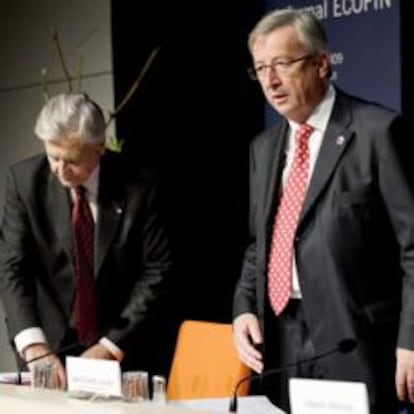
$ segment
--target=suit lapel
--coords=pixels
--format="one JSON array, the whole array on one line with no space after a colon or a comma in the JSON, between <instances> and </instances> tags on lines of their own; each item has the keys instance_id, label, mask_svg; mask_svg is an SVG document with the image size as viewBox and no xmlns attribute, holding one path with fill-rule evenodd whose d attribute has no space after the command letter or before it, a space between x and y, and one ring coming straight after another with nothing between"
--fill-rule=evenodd
<instances>
[{"instance_id":1,"label":"suit lapel","mask_svg":"<svg viewBox=\"0 0 414 414\"><path fill-rule=\"evenodd\" d=\"M311 179L308 191L302 211L300 216L299 229L303 224L316 202L318 198L328 183L338 163L353 137L353 130L349 127L352 120L351 113L344 101L344 97L338 92L335 104L328 127L325 134Z\"/></svg>"},{"instance_id":2,"label":"suit lapel","mask_svg":"<svg viewBox=\"0 0 414 414\"><path fill-rule=\"evenodd\" d=\"M113 239L124 214L125 206L125 201L124 188L114 177L120 166L111 167L102 160L101 165L98 196L98 204L97 235L95 242L95 278L98 275Z\"/></svg>"},{"instance_id":3,"label":"suit lapel","mask_svg":"<svg viewBox=\"0 0 414 414\"><path fill-rule=\"evenodd\" d=\"M52 226L51 227L55 232L64 249L67 253L68 257L73 257L73 241L71 223L70 198L69 197L68 189L63 186L53 174L48 175L46 187L46 196L45 200L46 206L46 210L50 218Z\"/></svg>"},{"instance_id":4,"label":"suit lapel","mask_svg":"<svg viewBox=\"0 0 414 414\"><path fill-rule=\"evenodd\" d=\"M274 212L278 197L278 193L285 162L285 150L289 127L287 122L283 122L283 124L272 132L271 142L269 149L265 155L267 157L269 168L265 168L264 171L270 172L266 179L265 188L270 190L266 193L265 206L266 228L270 231L273 225L275 214Z\"/></svg>"}]
</instances>

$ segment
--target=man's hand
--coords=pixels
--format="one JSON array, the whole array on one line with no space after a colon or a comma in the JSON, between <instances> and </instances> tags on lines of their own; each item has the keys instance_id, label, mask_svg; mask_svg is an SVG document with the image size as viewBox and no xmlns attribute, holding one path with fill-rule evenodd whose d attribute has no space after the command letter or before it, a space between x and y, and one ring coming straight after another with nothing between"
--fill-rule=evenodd
<instances>
[{"instance_id":1,"label":"man's hand","mask_svg":"<svg viewBox=\"0 0 414 414\"><path fill-rule=\"evenodd\" d=\"M402 401L409 401L410 403L414 403L414 351L406 349L398 348L396 352L397 361L396 374L396 389L398 397Z\"/></svg>"},{"instance_id":2,"label":"man's hand","mask_svg":"<svg viewBox=\"0 0 414 414\"><path fill-rule=\"evenodd\" d=\"M99 359L113 360L116 359L114 356L106 347L99 343L93 345L84 351L81 355L81 357Z\"/></svg>"},{"instance_id":3,"label":"man's hand","mask_svg":"<svg viewBox=\"0 0 414 414\"><path fill-rule=\"evenodd\" d=\"M262 354L254 347L262 343L262 335L260 331L258 318L254 314L246 313L238 316L233 322L233 340L237 349L239 357L245 364L256 372L261 373L263 369Z\"/></svg>"},{"instance_id":4,"label":"man's hand","mask_svg":"<svg viewBox=\"0 0 414 414\"><path fill-rule=\"evenodd\" d=\"M57 370L57 379L58 383L57 386L59 389L66 390L66 373L62 363L57 355L53 353L44 357L41 356L51 353L51 350L47 344L40 343L38 344L33 344L28 346L23 350L22 355L25 361L28 362L35 358L43 357L31 363L28 363L28 367L32 375L32 380L33 382L34 366L38 364L49 364L55 366Z\"/></svg>"}]
</instances>

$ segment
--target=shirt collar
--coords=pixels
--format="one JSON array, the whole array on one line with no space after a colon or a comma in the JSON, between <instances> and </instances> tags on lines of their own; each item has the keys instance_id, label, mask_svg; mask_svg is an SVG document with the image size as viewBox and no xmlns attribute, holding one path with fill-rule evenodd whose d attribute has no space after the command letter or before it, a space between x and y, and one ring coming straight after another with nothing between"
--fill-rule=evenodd
<instances>
[{"instance_id":1,"label":"shirt collar","mask_svg":"<svg viewBox=\"0 0 414 414\"><path fill-rule=\"evenodd\" d=\"M82 184L87 190L89 194L93 197L97 197L98 190L99 174L100 168L99 164L98 164L87 179Z\"/></svg>"}]
</instances>

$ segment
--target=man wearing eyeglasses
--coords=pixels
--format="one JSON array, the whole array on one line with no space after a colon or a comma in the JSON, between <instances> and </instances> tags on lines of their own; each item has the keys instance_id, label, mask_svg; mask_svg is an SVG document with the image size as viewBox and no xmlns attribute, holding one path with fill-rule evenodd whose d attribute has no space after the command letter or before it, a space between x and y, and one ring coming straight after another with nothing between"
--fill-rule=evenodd
<instances>
[{"instance_id":1,"label":"man wearing eyeglasses","mask_svg":"<svg viewBox=\"0 0 414 414\"><path fill-rule=\"evenodd\" d=\"M340 349L328 357L294 367L280 374L268 377L263 389L282 409L289 410L287 377L304 377L363 382L367 383L372 413L396 413L401 402L414 404L414 140L403 119L392 111L346 94L330 83L331 67L325 31L316 18L306 12L291 9L272 12L259 21L249 35L249 47L253 60L249 75L259 83L268 102L284 118L279 124L256 137L250 148L250 242L245 253L241 277L236 287L234 299L234 340L241 360L258 373L273 367L282 367L292 362L310 359L334 348L345 339L354 338L358 346L351 352L343 353Z\"/></svg>"}]
</instances>

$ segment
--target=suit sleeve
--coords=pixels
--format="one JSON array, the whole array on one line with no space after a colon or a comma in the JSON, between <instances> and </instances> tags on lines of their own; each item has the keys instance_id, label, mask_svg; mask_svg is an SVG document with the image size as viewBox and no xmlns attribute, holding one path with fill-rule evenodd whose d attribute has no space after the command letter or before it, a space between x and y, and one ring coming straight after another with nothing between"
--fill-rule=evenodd
<instances>
[{"instance_id":1,"label":"suit sleeve","mask_svg":"<svg viewBox=\"0 0 414 414\"><path fill-rule=\"evenodd\" d=\"M0 291L7 318L9 333L11 338L24 329L41 325L36 310L34 294L35 290L34 276L31 271L29 246L31 237L30 228L24 205L17 190L16 181L13 170L9 170L6 182L5 200L0 237Z\"/></svg>"},{"instance_id":2,"label":"suit sleeve","mask_svg":"<svg viewBox=\"0 0 414 414\"><path fill-rule=\"evenodd\" d=\"M128 261L141 261L139 268L136 272L135 279L129 298L126 302L121 313L118 325L113 327L106 336L123 350L127 352L132 347L136 340L145 340L143 336L149 323L164 313L171 286L172 262L169 241L165 224L162 218L159 195L159 188L156 182L151 181L144 196L143 208L140 208L135 217L128 219L136 222L131 225L134 233L139 233L140 247L141 251L130 250Z\"/></svg>"},{"instance_id":3,"label":"suit sleeve","mask_svg":"<svg viewBox=\"0 0 414 414\"><path fill-rule=\"evenodd\" d=\"M400 326L398 342L399 347L414 349L414 144L413 133L403 119L397 117L391 124L379 150L379 183L381 192L400 247L400 262L403 274L402 287L402 305L400 319Z\"/></svg>"},{"instance_id":4,"label":"suit sleeve","mask_svg":"<svg viewBox=\"0 0 414 414\"><path fill-rule=\"evenodd\" d=\"M257 256L257 237L256 218L257 210L256 203L258 198L255 191L258 187L255 174L256 172L255 164L256 166L253 145L250 150L250 183L249 187L250 191L249 200L249 243L245 251L242 266L241 276L236 286L233 301L233 319L243 313L257 313L257 307L256 303L257 297L256 291L257 281L257 268L256 264Z\"/></svg>"}]
</instances>

